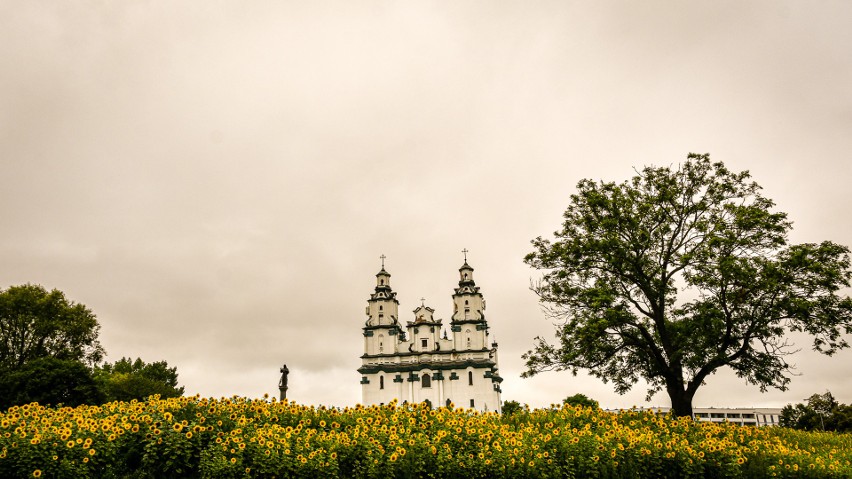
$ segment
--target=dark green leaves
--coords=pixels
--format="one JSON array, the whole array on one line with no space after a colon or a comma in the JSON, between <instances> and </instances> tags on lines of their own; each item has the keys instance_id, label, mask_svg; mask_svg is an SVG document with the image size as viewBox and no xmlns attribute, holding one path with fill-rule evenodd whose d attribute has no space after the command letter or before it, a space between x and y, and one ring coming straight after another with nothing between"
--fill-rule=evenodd
<instances>
[{"instance_id":1,"label":"dark green leaves","mask_svg":"<svg viewBox=\"0 0 852 479\"><path fill-rule=\"evenodd\" d=\"M130 401L134 399L141 400L153 395L158 395L162 398L177 397L183 395L184 388L178 386L176 367L169 368L166 361L146 363L139 358L133 361L129 358L123 358L113 364L107 363L100 367L95 367L95 376L109 400Z\"/></svg>"}]
</instances>

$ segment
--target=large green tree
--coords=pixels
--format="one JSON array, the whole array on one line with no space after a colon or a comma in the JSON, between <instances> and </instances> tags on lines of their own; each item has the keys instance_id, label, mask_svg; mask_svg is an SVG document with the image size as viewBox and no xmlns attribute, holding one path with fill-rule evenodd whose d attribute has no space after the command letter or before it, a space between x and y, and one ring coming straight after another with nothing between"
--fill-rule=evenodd
<instances>
[{"instance_id":1,"label":"large green tree","mask_svg":"<svg viewBox=\"0 0 852 479\"><path fill-rule=\"evenodd\" d=\"M692 415L692 397L710 374L729 366L739 377L763 390L770 388L787 389L790 369L785 357L794 351L784 333L794 330L812 335L814 350L830 355L848 345L842 334L852 332L852 300L837 293L850 284L849 248L827 241L817 244L787 244L791 223L764 195L746 172L735 173L704 155L691 154L679 167L647 167L624 183L581 180L565 212L562 227L552 240L538 237L524 261L544 274L533 286L550 316L557 319L557 345L537 337L535 347L525 355L528 376L547 370L585 370L606 381L612 381L617 392L625 393L641 378L649 384L648 397L663 389L668 393L675 415Z\"/></svg>"},{"instance_id":2,"label":"large green tree","mask_svg":"<svg viewBox=\"0 0 852 479\"><path fill-rule=\"evenodd\" d=\"M139 358L134 361L129 358L124 358L114 363L107 363L95 368L95 377L109 400L129 401L135 399L141 400L156 394L163 398L183 396L184 388L178 385L178 377L176 367L168 367L167 361L159 361L151 363L146 363Z\"/></svg>"},{"instance_id":3,"label":"large green tree","mask_svg":"<svg viewBox=\"0 0 852 479\"><path fill-rule=\"evenodd\" d=\"M103 355L103 350L98 340L99 324L94 314L83 305L67 300L62 292L57 290L48 291L40 285L11 286L6 290L0 290L0 370L10 370L22 368L28 361L48 357L64 360L78 361L91 365L99 361Z\"/></svg>"}]
</instances>

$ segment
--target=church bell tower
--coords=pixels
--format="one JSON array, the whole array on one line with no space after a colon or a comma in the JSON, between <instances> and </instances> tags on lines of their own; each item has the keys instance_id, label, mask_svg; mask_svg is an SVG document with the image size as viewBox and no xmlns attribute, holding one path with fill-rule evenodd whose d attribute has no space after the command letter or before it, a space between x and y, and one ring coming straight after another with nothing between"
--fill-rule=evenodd
<instances>
[{"instance_id":1,"label":"church bell tower","mask_svg":"<svg viewBox=\"0 0 852 479\"><path fill-rule=\"evenodd\" d=\"M398 337L402 331L398 321L398 311L399 303L396 297L396 293L392 289L390 283L391 276L384 268L384 255L382 255L382 268L376 275L376 286L368 301L366 312L368 318L363 329L365 341L365 354L372 355L395 354L397 350Z\"/></svg>"}]
</instances>

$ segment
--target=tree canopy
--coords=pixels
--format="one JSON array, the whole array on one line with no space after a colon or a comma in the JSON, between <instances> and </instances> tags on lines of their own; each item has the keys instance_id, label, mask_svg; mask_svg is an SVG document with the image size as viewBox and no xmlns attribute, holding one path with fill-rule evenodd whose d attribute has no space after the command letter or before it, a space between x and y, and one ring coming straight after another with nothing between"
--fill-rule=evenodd
<instances>
[{"instance_id":1,"label":"tree canopy","mask_svg":"<svg viewBox=\"0 0 852 479\"><path fill-rule=\"evenodd\" d=\"M98 341L99 325L95 315L83 305L69 301L61 291L56 290L48 291L39 285L10 286L7 290L0 290L0 369L14 369L23 367L28 361L48 357L64 360L79 361L91 365L100 360L104 352Z\"/></svg>"},{"instance_id":2,"label":"tree canopy","mask_svg":"<svg viewBox=\"0 0 852 479\"><path fill-rule=\"evenodd\" d=\"M779 426L811 431L830 431L847 432L852 431L852 405L845 405L838 402L830 392L822 394L815 394L808 398L804 404L788 405L783 408L780 417Z\"/></svg>"},{"instance_id":3,"label":"tree canopy","mask_svg":"<svg viewBox=\"0 0 852 479\"><path fill-rule=\"evenodd\" d=\"M578 393L571 396L566 397L562 402L572 406L576 406L589 407L593 409L601 409L598 401L594 400L583 394Z\"/></svg>"},{"instance_id":4,"label":"tree canopy","mask_svg":"<svg viewBox=\"0 0 852 479\"><path fill-rule=\"evenodd\" d=\"M518 413L524 410L524 406L523 406L517 401L512 400L508 400L503 402L501 409L502 416L510 416Z\"/></svg>"},{"instance_id":5,"label":"tree canopy","mask_svg":"<svg viewBox=\"0 0 852 479\"><path fill-rule=\"evenodd\" d=\"M791 367L785 358L795 350L784 334L790 330L810 334L815 351L830 355L848 345L842 334L852 332L852 300L837 293L850 285L849 248L830 242L788 245L788 234L792 226L784 212L778 212L747 172L734 173L705 155L692 154L678 167L646 167L627 183L581 180L563 216L564 221L554 240L539 237L532 241L535 250L525 257L526 264L543 271L543 277L532 285L550 317L557 320L557 345L537 337L535 347L525 355L528 376L547 370L584 370L612 384L618 393L627 392L640 378L648 382L648 397L665 388L676 415L692 415L692 397L710 374L727 366L747 382L761 388L787 389Z\"/></svg>"},{"instance_id":6,"label":"tree canopy","mask_svg":"<svg viewBox=\"0 0 852 479\"><path fill-rule=\"evenodd\" d=\"M103 390L108 400L130 401L134 399L141 400L153 395L158 395L162 398L166 398L182 396L185 388L178 386L178 377L176 367L169 368L166 361L159 361L151 363L146 363L139 358L134 361L129 358L123 358L113 363L107 363L95 368L95 377Z\"/></svg>"},{"instance_id":7,"label":"tree canopy","mask_svg":"<svg viewBox=\"0 0 852 479\"><path fill-rule=\"evenodd\" d=\"M5 409L11 406L35 402L48 405L78 406L84 404L100 404L106 397L95 381L90 368L79 361L46 357L42 357L27 362L20 368L0 374L0 409Z\"/></svg>"}]
</instances>

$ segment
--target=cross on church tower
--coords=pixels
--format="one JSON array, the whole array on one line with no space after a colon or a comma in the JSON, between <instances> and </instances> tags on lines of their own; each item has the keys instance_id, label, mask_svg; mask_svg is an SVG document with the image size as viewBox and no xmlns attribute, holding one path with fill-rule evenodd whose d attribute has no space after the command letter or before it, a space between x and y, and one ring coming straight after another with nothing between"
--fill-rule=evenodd
<instances>
[{"instance_id":1,"label":"cross on church tower","mask_svg":"<svg viewBox=\"0 0 852 479\"><path fill-rule=\"evenodd\" d=\"M381 261L381 266L383 270L384 268L384 261L386 257L383 253L380 257Z\"/></svg>"},{"instance_id":2,"label":"cross on church tower","mask_svg":"<svg viewBox=\"0 0 852 479\"><path fill-rule=\"evenodd\" d=\"M420 300L421 298L421 305L422 307L425 306L425 297L421 297Z\"/></svg>"},{"instance_id":3,"label":"cross on church tower","mask_svg":"<svg viewBox=\"0 0 852 479\"><path fill-rule=\"evenodd\" d=\"M464 260L466 264L467 261L466 256L469 251L466 248L462 250L462 251L464 255Z\"/></svg>"}]
</instances>

